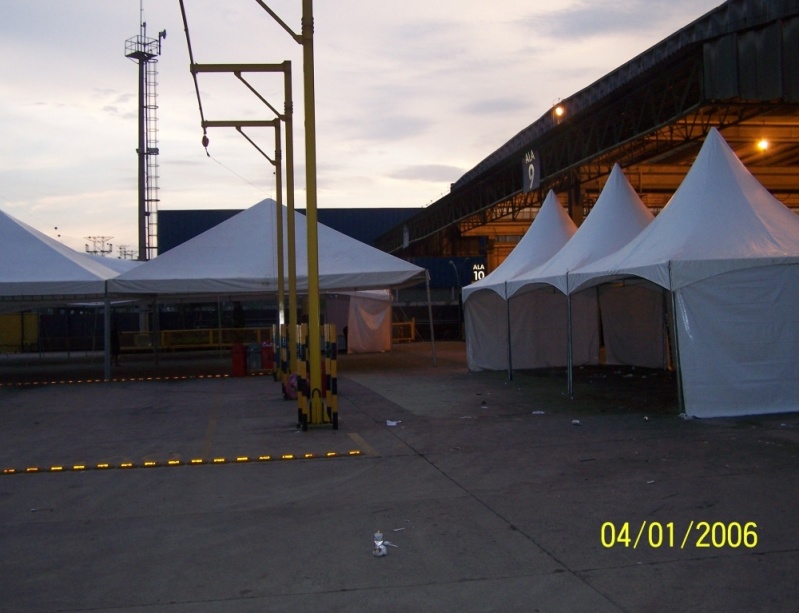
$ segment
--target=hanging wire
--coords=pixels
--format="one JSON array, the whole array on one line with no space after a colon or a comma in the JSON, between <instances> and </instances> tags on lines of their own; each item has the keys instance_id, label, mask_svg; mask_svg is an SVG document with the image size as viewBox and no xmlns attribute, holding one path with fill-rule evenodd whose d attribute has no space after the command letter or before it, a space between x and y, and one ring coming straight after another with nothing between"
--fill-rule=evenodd
<instances>
[{"instance_id":1,"label":"hanging wire","mask_svg":"<svg viewBox=\"0 0 799 613\"><path fill-rule=\"evenodd\" d=\"M232 174L253 187L261 193L267 193L263 188L256 185L221 162L210 154L208 150L209 141L205 124L205 120L201 97L198 83L197 74L193 69L195 63L191 43L187 18L184 4L184 0L179 0L180 7L184 26L192 75L194 83L203 132L202 144L208 157ZM272 192L274 192L274 186L272 186Z\"/></svg>"},{"instance_id":2,"label":"hanging wire","mask_svg":"<svg viewBox=\"0 0 799 613\"><path fill-rule=\"evenodd\" d=\"M200 115L203 132L202 144L206 151L207 156L211 158L208 148L209 140L207 135L207 131L205 127L205 120L198 82L197 75L193 68L195 64L190 38L189 29L185 8L183 0L179 0L186 38L191 69Z\"/></svg>"},{"instance_id":3,"label":"hanging wire","mask_svg":"<svg viewBox=\"0 0 799 613\"><path fill-rule=\"evenodd\" d=\"M260 192L268 195L268 191L261 187L253 183L235 171L207 152L209 158L225 169L229 172L243 181L247 183Z\"/></svg>"}]
</instances>

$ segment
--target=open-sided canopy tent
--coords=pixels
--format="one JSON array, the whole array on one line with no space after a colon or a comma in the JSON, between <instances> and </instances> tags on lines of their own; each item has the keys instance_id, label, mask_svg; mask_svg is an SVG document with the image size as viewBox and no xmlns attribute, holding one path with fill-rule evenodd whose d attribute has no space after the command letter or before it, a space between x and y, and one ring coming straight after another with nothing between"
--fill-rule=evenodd
<instances>
[{"instance_id":1,"label":"open-sided canopy tent","mask_svg":"<svg viewBox=\"0 0 799 613\"><path fill-rule=\"evenodd\" d=\"M593 285L635 277L645 279L670 291L676 326L676 354L685 413L699 417L729 416L794 411L799 410L799 362L796 358L799 336L799 218L778 201L755 179L730 149L717 130L712 128L694 164L670 202L651 224L621 250L570 273L569 285L577 291Z\"/></svg>"},{"instance_id":2,"label":"open-sided canopy tent","mask_svg":"<svg viewBox=\"0 0 799 613\"><path fill-rule=\"evenodd\" d=\"M546 339L565 350L566 336L573 340L571 365L597 363L599 344L599 321L601 317L607 363L665 368L666 362L662 290L655 286L633 285L601 288L599 295L594 287L575 293L570 286L568 273L617 251L641 232L653 219L653 215L640 199L619 166L615 164L601 193L590 213L573 237L550 259L535 269L518 275L507 282L508 296L512 303L528 292L555 289L572 298L570 303L565 300L562 312L552 316L558 325L546 325L546 334L561 333L563 316L570 311L572 333ZM630 330L630 320L638 322L635 331Z\"/></svg>"},{"instance_id":3,"label":"open-sided canopy tent","mask_svg":"<svg viewBox=\"0 0 799 613\"><path fill-rule=\"evenodd\" d=\"M266 199L135 269L120 275L109 282L109 293L170 296L233 296L275 294L278 286L276 243L276 204L274 200ZM382 289L424 282L426 277L424 269L369 246L318 223L319 286L320 292L351 291L366 289ZM297 289L301 292L307 291L308 280L307 275L306 217L295 212L295 232ZM287 236L287 214L284 210L284 236Z\"/></svg>"},{"instance_id":4,"label":"open-sided canopy tent","mask_svg":"<svg viewBox=\"0 0 799 613\"><path fill-rule=\"evenodd\" d=\"M543 311L557 308L548 297L538 295L536 304L516 303L509 314L506 298L506 283L515 276L530 271L549 259L573 236L578 229L558 200L554 192L550 191L533 223L517 245L504 261L486 277L463 288L462 295L464 305L467 363L470 370L499 370L515 368L534 368L542 362L535 353L539 345L531 345L528 336L538 316ZM509 337L514 339L509 353Z\"/></svg>"},{"instance_id":5,"label":"open-sided canopy tent","mask_svg":"<svg viewBox=\"0 0 799 613\"><path fill-rule=\"evenodd\" d=\"M60 304L81 300L102 298L105 293L105 282L119 274L113 267L116 263L109 263L72 249L0 210L0 310L8 312L18 311L44 304Z\"/></svg>"}]
</instances>

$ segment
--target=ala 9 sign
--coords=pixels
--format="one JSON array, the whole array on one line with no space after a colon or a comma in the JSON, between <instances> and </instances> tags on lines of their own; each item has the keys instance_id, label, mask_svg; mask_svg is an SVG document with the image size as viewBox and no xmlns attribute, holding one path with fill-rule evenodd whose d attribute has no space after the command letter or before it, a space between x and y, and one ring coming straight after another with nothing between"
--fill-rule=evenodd
<instances>
[{"instance_id":1,"label":"ala 9 sign","mask_svg":"<svg viewBox=\"0 0 799 613\"><path fill-rule=\"evenodd\" d=\"M529 192L539 187L540 183L540 164L538 152L534 150L529 150L524 154L522 164L522 172L523 192Z\"/></svg>"}]
</instances>

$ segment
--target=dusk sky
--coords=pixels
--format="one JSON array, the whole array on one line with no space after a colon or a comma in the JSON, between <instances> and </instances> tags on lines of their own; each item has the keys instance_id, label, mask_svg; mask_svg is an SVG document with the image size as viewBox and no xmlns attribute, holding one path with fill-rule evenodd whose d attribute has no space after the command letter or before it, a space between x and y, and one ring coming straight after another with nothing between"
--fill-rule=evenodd
<instances>
[{"instance_id":1,"label":"dusk sky","mask_svg":"<svg viewBox=\"0 0 799 613\"><path fill-rule=\"evenodd\" d=\"M574 94L720 4L720 0L577 0L469 2L451 0L388 2L368 0L316 0L314 35L319 207L423 207L440 198L458 178L544 113L559 99ZM273 169L235 129L210 129L209 158L201 144L202 130L178 0L4 0L0 6L0 133L0 209L82 252L87 236L110 236L112 244L137 248L137 64L125 57L125 40L138 34L142 6L149 38L167 30L158 62L158 112L161 209L244 209L275 193ZM184 0L195 61L202 63L292 63L295 130L296 204L305 207L302 48L253 0ZM206 119L272 119L275 115L232 75L198 76ZM252 83L277 109L283 109L283 83L281 75L253 76ZM301 0L264 0L296 32L300 32ZM259 127L248 132L269 155L275 151L273 130Z\"/></svg>"}]
</instances>

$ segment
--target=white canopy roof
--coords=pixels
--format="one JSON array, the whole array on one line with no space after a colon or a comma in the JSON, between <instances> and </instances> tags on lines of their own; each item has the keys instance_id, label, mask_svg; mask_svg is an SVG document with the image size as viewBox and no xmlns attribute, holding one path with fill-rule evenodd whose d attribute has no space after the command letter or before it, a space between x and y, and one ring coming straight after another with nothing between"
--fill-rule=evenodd
<instances>
[{"instance_id":1,"label":"white canopy roof","mask_svg":"<svg viewBox=\"0 0 799 613\"><path fill-rule=\"evenodd\" d=\"M464 302L476 291L484 289L492 290L505 299L505 282L532 270L548 260L578 231L576 226L560 203L555 193L550 191L543 203L538 214L530 227L517 245L504 261L486 277L463 288L462 295Z\"/></svg>"},{"instance_id":2,"label":"white canopy roof","mask_svg":"<svg viewBox=\"0 0 799 613\"><path fill-rule=\"evenodd\" d=\"M653 215L640 199L617 164L614 164L612 171L593 209L574 235L552 258L533 270L520 274L509 280L507 285L509 297L520 291L527 291L543 284L554 286L565 294L570 293L567 273L616 251L625 245L643 230L653 220Z\"/></svg>"},{"instance_id":3,"label":"white canopy roof","mask_svg":"<svg viewBox=\"0 0 799 613\"><path fill-rule=\"evenodd\" d=\"M276 202L271 199L266 199L203 233L135 269L120 275L109 282L109 292L119 293L172 295L251 294L273 293L277 291L276 238ZM318 223L319 287L324 292L394 287L424 281L426 273L424 269L369 246ZM295 212L297 291L307 291L307 268L306 217ZM284 207L284 254L287 242L287 212Z\"/></svg>"},{"instance_id":4,"label":"white canopy roof","mask_svg":"<svg viewBox=\"0 0 799 613\"><path fill-rule=\"evenodd\" d=\"M117 272L100 258L94 258L86 254L78 252L47 236L4 212L0 211L0 249L2 253L2 265L0 269L0 298L13 299L76 296L103 295L105 281L116 276Z\"/></svg>"},{"instance_id":5,"label":"white canopy roof","mask_svg":"<svg viewBox=\"0 0 799 613\"><path fill-rule=\"evenodd\" d=\"M712 128L688 174L665 208L652 223L621 250L568 274L572 291L620 278L638 275L672 291L704 279L730 271L796 260L799 255L799 218L768 192L738 159L716 129Z\"/></svg>"}]
</instances>

